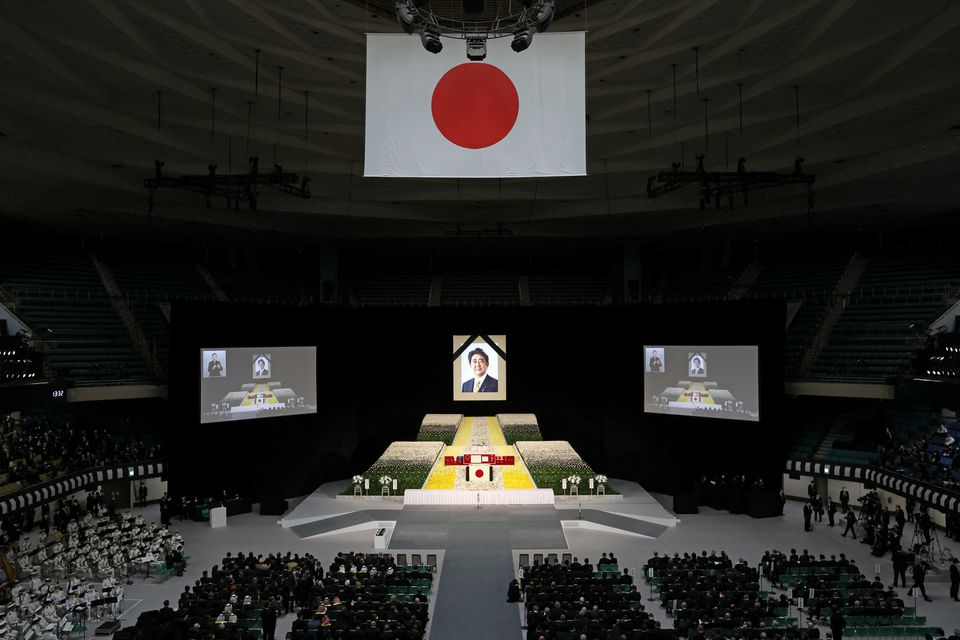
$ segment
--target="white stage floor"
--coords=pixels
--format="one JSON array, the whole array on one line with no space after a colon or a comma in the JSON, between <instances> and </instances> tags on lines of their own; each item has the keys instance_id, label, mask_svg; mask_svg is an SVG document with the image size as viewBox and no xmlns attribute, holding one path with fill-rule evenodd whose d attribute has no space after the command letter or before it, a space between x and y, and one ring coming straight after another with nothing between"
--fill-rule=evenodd
<instances>
[{"instance_id":1,"label":"white stage floor","mask_svg":"<svg viewBox=\"0 0 960 640\"><path fill-rule=\"evenodd\" d=\"M338 497L339 493L351 485L349 479L321 485L277 522L284 528L296 527L297 535L315 535L348 529L352 531L365 528L373 528L401 520L411 521L411 513L400 515L404 510L403 497L382 498L378 496L366 498ZM611 479L611 484L620 491L620 495L606 497L586 496L557 496L552 507L557 511L561 521L583 520L584 526L591 521L609 531L619 530L626 534L657 537L664 527L674 527L680 521L662 506L655 498L635 482ZM439 505L410 507L422 514L422 509L443 508ZM322 520L331 520L324 526L305 527Z\"/></svg>"}]
</instances>

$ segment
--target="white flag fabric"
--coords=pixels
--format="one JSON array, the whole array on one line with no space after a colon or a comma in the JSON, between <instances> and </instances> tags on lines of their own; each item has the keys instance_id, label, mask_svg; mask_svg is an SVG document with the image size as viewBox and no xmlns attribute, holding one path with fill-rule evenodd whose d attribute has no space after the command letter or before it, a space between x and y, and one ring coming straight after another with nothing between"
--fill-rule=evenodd
<instances>
[{"instance_id":1,"label":"white flag fabric","mask_svg":"<svg viewBox=\"0 0 960 640\"><path fill-rule=\"evenodd\" d=\"M585 125L584 35L582 31L536 34L530 47L519 54L510 48L511 38L489 39L487 59L479 63L466 60L464 41L444 38L444 48L438 55L425 51L417 34L368 34L367 43L366 118L364 176L375 177L451 177L480 178L570 176L586 175Z\"/></svg>"}]
</instances>

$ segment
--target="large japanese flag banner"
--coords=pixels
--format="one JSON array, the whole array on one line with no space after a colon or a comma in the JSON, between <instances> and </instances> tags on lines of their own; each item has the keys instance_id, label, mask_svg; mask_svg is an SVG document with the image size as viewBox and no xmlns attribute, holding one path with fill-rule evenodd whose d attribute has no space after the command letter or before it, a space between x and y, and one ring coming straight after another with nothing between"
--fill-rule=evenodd
<instances>
[{"instance_id":1,"label":"large japanese flag banner","mask_svg":"<svg viewBox=\"0 0 960 640\"><path fill-rule=\"evenodd\" d=\"M439 55L425 51L417 34L372 34L367 36L366 118L364 176L377 177L533 177L586 175L585 138L584 34L580 32L537 34L528 50L518 53L510 48L510 38L489 39L487 58L481 62L466 61L464 41L447 39Z\"/></svg>"}]
</instances>

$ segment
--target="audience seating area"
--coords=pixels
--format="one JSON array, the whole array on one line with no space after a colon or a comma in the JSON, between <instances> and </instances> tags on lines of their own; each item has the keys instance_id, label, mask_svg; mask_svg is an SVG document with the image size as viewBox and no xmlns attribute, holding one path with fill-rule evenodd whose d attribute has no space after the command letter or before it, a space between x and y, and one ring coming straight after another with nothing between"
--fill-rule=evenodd
<instances>
[{"instance_id":1,"label":"audience seating area","mask_svg":"<svg viewBox=\"0 0 960 640\"><path fill-rule=\"evenodd\" d=\"M297 620L293 623L292 638L296 640L315 640L362 637L388 637L421 638L429 618L428 602L435 566L417 565L400 566L393 556L380 554L338 553L325 573L322 563L310 554L273 554L256 556L240 552L236 557L230 554L181 594L177 610L166 608L141 614L136 626L176 635L197 624L202 638L229 638L243 632L253 638L272 637L278 614L297 611Z\"/></svg>"},{"instance_id":2,"label":"audience seating area","mask_svg":"<svg viewBox=\"0 0 960 640\"><path fill-rule=\"evenodd\" d=\"M737 278L736 274L728 270L719 269L710 271L689 273L677 271L671 271L667 274L662 293L661 300L666 303L677 302L693 302L726 300Z\"/></svg>"},{"instance_id":3,"label":"audience seating area","mask_svg":"<svg viewBox=\"0 0 960 640\"><path fill-rule=\"evenodd\" d=\"M180 534L156 523L145 522L142 516L118 517L101 506L94 509L99 514L83 513L75 500L74 507L61 505L57 513L70 512L68 525L50 535L43 535L36 546L27 536L9 548L4 566L7 572L16 564L15 575L8 575L9 601L5 602L4 633L23 638L50 638L65 637L75 633L85 635L88 623L98 624L101 619L114 618L124 610L124 582L140 574L167 575L172 561L181 562L183 541Z\"/></svg>"},{"instance_id":4,"label":"audience seating area","mask_svg":"<svg viewBox=\"0 0 960 640\"><path fill-rule=\"evenodd\" d=\"M48 369L55 376L94 381L119 381L140 382L150 379L151 375L139 351L135 348L121 319L106 294L99 276L91 260L47 256L34 259L11 259L0 265L0 283L15 302L16 312L33 330L35 347L45 355Z\"/></svg>"},{"instance_id":5,"label":"audience seating area","mask_svg":"<svg viewBox=\"0 0 960 640\"><path fill-rule=\"evenodd\" d=\"M828 625L832 614L839 611L846 621L845 637L892 637L942 635L942 629L927 626L925 617L915 615L915 608L907 607L893 589L862 575L856 564L840 554L829 557L791 550L790 555L775 550L765 552L760 562L762 575L743 558L735 563L722 552L687 553L662 556L655 552L644 568L646 579L653 591L659 594L660 603L674 619L674 628L685 637L788 638L804 639L818 636L815 623ZM794 594L803 594L805 613L809 620L806 629L800 629L795 603L788 596L791 587ZM765 579L774 591L763 591L761 585ZM646 574L652 568L653 578Z\"/></svg>"},{"instance_id":6,"label":"audience seating area","mask_svg":"<svg viewBox=\"0 0 960 640\"><path fill-rule=\"evenodd\" d=\"M803 300L808 298L825 299L835 292L841 276L850 259L850 255L836 255L825 257L803 257L792 259L781 259L775 262L764 263L761 271L749 290L750 298L782 298L792 300Z\"/></svg>"},{"instance_id":7,"label":"audience seating area","mask_svg":"<svg viewBox=\"0 0 960 640\"><path fill-rule=\"evenodd\" d=\"M610 277L608 273L567 268L532 267L528 276L528 283L531 304L539 305L562 304L601 304L608 297L610 286Z\"/></svg>"},{"instance_id":8,"label":"audience seating area","mask_svg":"<svg viewBox=\"0 0 960 640\"><path fill-rule=\"evenodd\" d=\"M908 414L892 431L893 443L882 451L882 464L886 467L913 477L954 490L960 489L960 422L954 417L942 417L931 414L928 407L920 407L912 415Z\"/></svg>"},{"instance_id":9,"label":"audience seating area","mask_svg":"<svg viewBox=\"0 0 960 640\"><path fill-rule=\"evenodd\" d=\"M114 463L156 459L162 455L159 446L146 444L140 440L128 441L103 428L42 417L23 417L18 420L6 414L0 418L0 495L6 495L79 469Z\"/></svg>"},{"instance_id":10,"label":"audience seating area","mask_svg":"<svg viewBox=\"0 0 960 640\"><path fill-rule=\"evenodd\" d=\"M604 552L595 568L586 557L581 564L577 558L563 558L561 563L555 554L535 554L532 566L524 563L530 556L521 556L521 584L526 610L527 638L535 640L542 635L553 640L578 640L583 633L594 637L637 638L647 631L656 629L660 626L644 609L641 596L633 584L633 578L626 569L621 570L612 554L608 558Z\"/></svg>"},{"instance_id":11,"label":"audience seating area","mask_svg":"<svg viewBox=\"0 0 960 640\"><path fill-rule=\"evenodd\" d=\"M353 294L358 304L362 306L385 305L409 305L424 306L429 302L431 283L431 275L425 265L423 268L400 268L387 271L377 271L360 274L354 279Z\"/></svg>"},{"instance_id":12,"label":"audience seating area","mask_svg":"<svg viewBox=\"0 0 960 640\"><path fill-rule=\"evenodd\" d=\"M304 296L301 292L302 273L294 269L283 272L272 272L258 271L256 275L238 270L210 269L216 282L231 300L247 303L262 304L297 305L311 296Z\"/></svg>"},{"instance_id":13,"label":"audience seating area","mask_svg":"<svg viewBox=\"0 0 960 640\"><path fill-rule=\"evenodd\" d=\"M444 274L441 292L441 303L456 305L473 304L483 305L492 304L520 304L519 277L514 271L491 268L478 268L473 270L463 269L451 270Z\"/></svg>"},{"instance_id":14,"label":"audience seating area","mask_svg":"<svg viewBox=\"0 0 960 640\"><path fill-rule=\"evenodd\" d=\"M871 258L854 291L844 305L844 309L830 339L810 373L815 378L854 378L880 381L909 372L911 356L925 336L927 327L950 303L960 281L960 257L955 252L900 256L882 256Z\"/></svg>"},{"instance_id":15,"label":"audience seating area","mask_svg":"<svg viewBox=\"0 0 960 640\"><path fill-rule=\"evenodd\" d=\"M168 256L159 263L150 261L127 258L112 258L108 256L103 260L111 271L125 298L131 301L167 301L176 299L189 300L213 300L214 296L210 288L200 275L195 262Z\"/></svg>"},{"instance_id":16,"label":"audience seating area","mask_svg":"<svg viewBox=\"0 0 960 640\"><path fill-rule=\"evenodd\" d=\"M809 554L805 549L799 554L793 549L789 555L774 551L765 553L761 561L766 577L781 588L793 588L795 593L806 593L804 604L808 615L826 622L834 612L840 611L846 621L845 636L858 637L921 637L927 634L938 636L944 635L941 629L926 626L926 618L915 615L914 607L908 607L890 585L886 586L877 579L869 580L853 561L848 561L844 554L826 556ZM809 596L811 588L814 596Z\"/></svg>"},{"instance_id":17,"label":"audience seating area","mask_svg":"<svg viewBox=\"0 0 960 640\"><path fill-rule=\"evenodd\" d=\"M855 290L842 300L836 298L835 286L849 261L849 255L782 257L764 265L747 293L747 298L782 299L801 304L787 330L785 361L788 377L798 373L800 361L819 331L830 303L842 305L842 313L806 377L815 380L880 382L909 372L910 359L929 323L953 301L960 286L960 256L953 252L871 256ZM34 345L46 355L49 373L89 383L150 381L153 377L142 353L135 347L90 258L38 255L0 258L0 283L4 296L34 332ZM523 292L519 269L451 265L433 275L427 263L411 261L393 268L357 272L344 288L351 303L362 305L427 305L435 282L434 302L449 305L493 304L519 305L529 297L530 304L602 304L613 299L615 278L600 259L582 268L541 261L531 261ZM158 264L131 256L107 254L103 259L153 349L163 364L169 361L169 325L160 305L174 299L215 299L214 289L205 281L193 259L171 255ZM310 299L310 285L283 273L252 273L212 269L213 281L234 301L273 304L299 304ZM739 269L718 269L687 272L665 266L660 300L667 303L725 300L737 280Z\"/></svg>"},{"instance_id":18,"label":"audience seating area","mask_svg":"<svg viewBox=\"0 0 960 640\"><path fill-rule=\"evenodd\" d=\"M735 563L724 553L702 551L700 555L688 553L662 556L655 552L644 567L644 574L651 587L659 596L660 603L674 619L674 627L682 635L724 636L736 630L737 637L758 638L766 629L776 629L785 634L797 620L789 616L786 600L760 590L758 570L741 559ZM651 568L654 576L648 575Z\"/></svg>"}]
</instances>

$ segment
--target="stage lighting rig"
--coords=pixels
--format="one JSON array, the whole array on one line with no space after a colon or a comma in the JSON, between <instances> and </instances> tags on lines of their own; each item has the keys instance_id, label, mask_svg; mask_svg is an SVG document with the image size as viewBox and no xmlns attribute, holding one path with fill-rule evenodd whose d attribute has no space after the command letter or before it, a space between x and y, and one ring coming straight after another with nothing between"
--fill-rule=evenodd
<instances>
[{"instance_id":1,"label":"stage lighting rig","mask_svg":"<svg viewBox=\"0 0 960 640\"><path fill-rule=\"evenodd\" d=\"M472 38L467 40L466 49L468 59L472 61L480 61L484 60L487 54L486 40L481 38Z\"/></svg>"},{"instance_id":2,"label":"stage lighting rig","mask_svg":"<svg viewBox=\"0 0 960 640\"><path fill-rule=\"evenodd\" d=\"M485 59L487 50L486 41L493 38L512 37L511 48L518 53L530 48L535 33L546 31L551 25L557 11L557 0L449 0L395 0L395 11L398 21L407 34L419 33L424 48L431 53L439 53L443 46L441 38L461 39L466 41L466 52L468 60L477 61Z\"/></svg>"},{"instance_id":3,"label":"stage lighting rig","mask_svg":"<svg viewBox=\"0 0 960 640\"><path fill-rule=\"evenodd\" d=\"M271 173L261 174L258 170L259 157L250 157L249 162L249 171L244 174L220 175L216 173L217 166L210 163L208 173L204 175L165 176L162 172L163 162L156 160L154 177L144 180L144 185L148 191L148 203L149 211L153 211L155 194L159 188L172 188L204 194L207 208L211 207L211 198L224 197L228 207L239 209L241 200L246 200L249 210L256 210L259 196L257 186L265 186L302 199L307 199L311 197L309 186L310 179L306 177L300 178L295 174L284 172L281 166L276 165Z\"/></svg>"},{"instance_id":4,"label":"stage lighting rig","mask_svg":"<svg viewBox=\"0 0 960 640\"><path fill-rule=\"evenodd\" d=\"M436 31L429 28L425 28L420 31L420 36L424 49L429 52L435 54L439 53L442 49L443 45L440 39L440 34Z\"/></svg>"},{"instance_id":5,"label":"stage lighting rig","mask_svg":"<svg viewBox=\"0 0 960 640\"><path fill-rule=\"evenodd\" d=\"M749 205L749 192L758 190L798 184L806 185L808 194L808 206L812 208L813 204L812 188L816 177L802 172L804 158L795 158L793 173L759 172L746 171L746 159L739 158L736 172L707 172L704 167L704 155L697 155L697 169L693 171L682 171L679 164L673 163L671 171L662 172L648 179L647 192L649 198L657 198L691 185L698 185L699 210L704 210L712 200L717 208L721 208L722 198L727 198L732 209L734 195L742 195L744 206Z\"/></svg>"},{"instance_id":6,"label":"stage lighting rig","mask_svg":"<svg viewBox=\"0 0 960 640\"><path fill-rule=\"evenodd\" d=\"M528 27L523 27L514 32L514 36L510 47L516 52L521 52L527 49L532 42L534 31Z\"/></svg>"}]
</instances>

